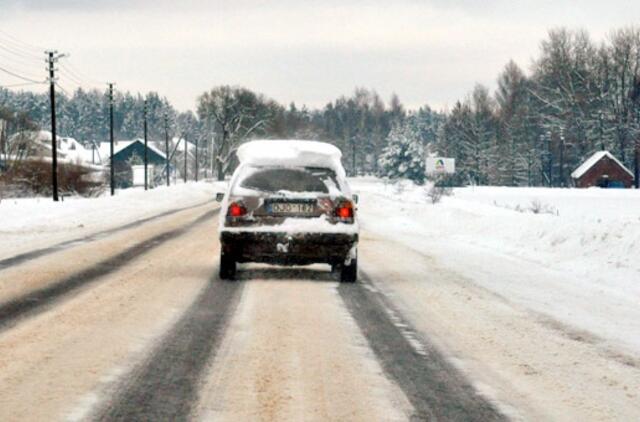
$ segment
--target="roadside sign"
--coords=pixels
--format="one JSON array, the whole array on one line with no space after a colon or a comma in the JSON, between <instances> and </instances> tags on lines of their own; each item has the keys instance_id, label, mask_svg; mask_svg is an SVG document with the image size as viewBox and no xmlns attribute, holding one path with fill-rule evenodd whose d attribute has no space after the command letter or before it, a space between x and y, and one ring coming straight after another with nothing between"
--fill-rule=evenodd
<instances>
[{"instance_id":1,"label":"roadside sign","mask_svg":"<svg viewBox=\"0 0 640 422\"><path fill-rule=\"evenodd\" d=\"M455 174L455 159L451 158L439 157L426 157L426 172L428 175L447 174Z\"/></svg>"}]
</instances>

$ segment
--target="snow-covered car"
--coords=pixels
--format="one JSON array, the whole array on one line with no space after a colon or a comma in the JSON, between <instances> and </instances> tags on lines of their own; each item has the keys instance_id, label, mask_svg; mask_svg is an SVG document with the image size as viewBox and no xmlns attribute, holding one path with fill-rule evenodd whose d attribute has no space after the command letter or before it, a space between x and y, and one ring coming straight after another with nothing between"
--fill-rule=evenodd
<instances>
[{"instance_id":1,"label":"snow-covered car","mask_svg":"<svg viewBox=\"0 0 640 422\"><path fill-rule=\"evenodd\" d=\"M220 275L222 279L235 279L236 263L255 262L283 265L306 265L314 263L325 263L331 265L332 271L338 273L342 282L355 282L357 278L357 248L359 232L356 210L357 197L352 194L347 183L339 149L327 143L312 141L252 141L241 145L237 152L240 164L234 173L223 197L219 231L221 244Z\"/></svg>"}]
</instances>

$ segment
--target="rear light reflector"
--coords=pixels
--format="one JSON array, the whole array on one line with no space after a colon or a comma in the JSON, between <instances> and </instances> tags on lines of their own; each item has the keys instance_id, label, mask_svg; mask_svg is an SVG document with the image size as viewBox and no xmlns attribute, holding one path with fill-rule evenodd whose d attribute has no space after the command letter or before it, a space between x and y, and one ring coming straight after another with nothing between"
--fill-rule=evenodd
<instances>
[{"instance_id":1,"label":"rear light reflector","mask_svg":"<svg viewBox=\"0 0 640 422\"><path fill-rule=\"evenodd\" d=\"M233 202L229 205L227 215L231 217L241 217L247 214L247 210L245 206L239 203Z\"/></svg>"},{"instance_id":2,"label":"rear light reflector","mask_svg":"<svg viewBox=\"0 0 640 422\"><path fill-rule=\"evenodd\" d=\"M344 201L339 203L335 210L335 214L339 219L344 220L352 220L354 216L354 211L353 204L349 201Z\"/></svg>"}]
</instances>

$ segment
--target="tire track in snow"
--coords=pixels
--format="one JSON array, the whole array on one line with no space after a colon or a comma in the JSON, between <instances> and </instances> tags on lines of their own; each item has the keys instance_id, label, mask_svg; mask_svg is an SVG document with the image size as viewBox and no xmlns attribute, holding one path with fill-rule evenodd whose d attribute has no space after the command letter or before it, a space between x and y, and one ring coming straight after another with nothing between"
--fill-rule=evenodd
<instances>
[{"instance_id":1,"label":"tire track in snow","mask_svg":"<svg viewBox=\"0 0 640 422\"><path fill-rule=\"evenodd\" d=\"M144 362L130 374L125 374L123 383L116 395L92 416L92 420L126 421L139 420L155 421L160 420L175 421L188 420L191 412L198 398L198 388L206 367L212 361L223 336L229 319L238 304L243 283L235 282L221 281L214 277L182 317Z\"/></svg>"},{"instance_id":2,"label":"tire track in snow","mask_svg":"<svg viewBox=\"0 0 640 422\"><path fill-rule=\"evenodd\" d=\"M381 292L376 289L364 274L361 274L361 282L353 284L341 283L338 291L386 373L403 391L414 408L413 420L481 421L501 421L507 419L488 400L478 394L465 378L432 344L420 337L417 333L388 302Z\"/></svg>"},{"instance_id":3,"label":"tire track in snow","mask_svg":"<svg viewBox=\"0 0 640 422\"><path fill-rule=\"evenodd\" d=\"M94 266L71 275L48 286L29 293L0 305L0 332L16 324L21 319L48 309L56 302L79 290L97 281L102 277L116 271L123 266L163 243L184 233L196 226L212 218L220 210L219 208L208 211L193 221L179 228L164 232L130 247L113 256L95 264Z\"/></svg>"}]
</instances>

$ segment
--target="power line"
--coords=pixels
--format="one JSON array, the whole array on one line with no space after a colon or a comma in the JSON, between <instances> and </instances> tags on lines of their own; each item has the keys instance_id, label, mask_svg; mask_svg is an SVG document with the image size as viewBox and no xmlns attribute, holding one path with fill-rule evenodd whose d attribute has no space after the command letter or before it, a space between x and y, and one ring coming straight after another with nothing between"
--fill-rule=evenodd
<instances>
[{"instance_id":1,"label":"power line","mask_svg":"<svg viewBox=\"0 0 640 422\"><path fill-rule=\"evenodd\" d=\"M10 35L3 31L0 31L0 52L0 56L12 62L14 68L8 68L5 64L2 70L7 73L25 80L33 81L37 78L29 74L23 66L20 71L16 70L18 61L22 65L26 65L30 66L41 62L40 56L36 56L32 52L38 50L40 51L45 49L24 42ZM88 78L83 77L69 65L66 66L59 62L59 70L61 75L73 85L80 87L88 86L95 89L100 83L95 84L89 81ZM59 88L65 93L69 95L68 91L60 84L58 84Z\"/></svg>"},{"instance_id":2,"label":"power line","mask_svg":"<svg viewBox=\"0 0 640 422\"><path fill-rule=\"evenodd\" d=\"M8 45L0 43L0 49L1 49L16 56L36 62L40 62L41 58L30 52L24 51Z\"/></svg>"},{"instance_id":3,"label":"power line","mask_svg":"<svg viewBox=\"0 0 640 422\"><path fill-rule=\"evenodd\" d=\"M36 83L40 83L43 81L37 81L33 79L23 76L6 69L2 67L0 67L0 71L10 75L28 82Z\"/></svg>"},{"instance_id":4,"label":"power line","mask_svg":"<svg viewBox=\"0 0 640 422\"><path fill-rule=\"evenodd\" d=\"M55 83L55 86L59 88L68 98L71 98L72 96L68 91L68 90L63 87L57 80Z\"/></svg>"},{"instance_id":5,"label":"power line","mask_svg":"<svg viewBox=\"0 0 640 422\"><path fill-rule=\"evenodd\" d=\"M5 64L8 62L15 65L27 67L31 69L35 68L40 72L42 68L42 62L39 60L37 61L29 59L26 59L20 56L14 55L2 48L0 44L0 56L3 60Z\"/></svg>"},{"instance_id":6,"label":"power line","mask_svg":"<svg viewBox=\"0 0 640 422\"><path fill-rule=\"evenodd\" d=\"M89 83L90 84L94 84L98 86L102 86L105 82L89 77L84 73L80 71L67 60L66 63L59 65L68 73L78 79Z\"/></svg>"},{"instance_id":7,"label":"power line","mask_svg":"<svg viewBox=\"0 0 640 422\"><path fill-rule=\"evenodd\" d=\"M42 69L42 59L26 58L19 54L17 54L11 50L6 48L0 43L0 56L5 67L9 64L16 67L20 67L27 68L31 71L36 70L39 74Z\"/></svg>"},{"instance_id":8,"label":"power line","mask_svg":"<svg viewBox=\"0 0 640 422\"><path fill-rule=\"evenodd\" d=\"M75 74L65 66L62 64L59 65L60 72L73 81L81 85L85 84L85 81L80 77Z\"/></svg>"},{"instance_id":9,"label":"power line","mask_svg":"<svg viewBox=\"0 0 640 422\"><path fill-rule=\"evenodd\" d=\"M85 76L85 74L79 71L68 62L68 60L63 63L59 63L59 66L61 74L79 88L83 88L94 89L100 91L102 86L103 86L103 82L97 80L89 77Z\"/></svg>"},{"instance_id":10,"label":"power line","mask_svg":"<svg viewBox=\"0 0 640 422\"><path fill-rule=\"evenodd\" d=\"M7 66L7 62L3 63L4 67L0 70L10 75L35 84L37 77L29 74L33 70L29 67L41 63L41 57L35 53L40 53L45 48L27 43L11 35L4 31L0 30L0 56L13 66L11 67ZM59 68L60 75L74 86L100 90L104 82L89 77L84 73L79 71L67 61L65 64L59 63ZM66 93L67 92L60 84L60 88ZM16 70L19 66L20 70Z\"/></svg>"},{"instance_id":11,"label":"power line","mask_svg":"<svg viewBox=\"0 0 640 422\"><path fill-rule=\"evenodd\" d=\"M2 30L0 30L0 34L4 37L6 41L22 48L27 48L39 53L45 50L45 48L24 42Z\"/></svg>"},{"instance_id":12,"label":"power line","mask_svg":"<svg viewBox=\"0 0 640 422\"><path fill-rule=\"evenodd\" d=\"M82 81L74 77L71 74L67 73L60 65L59 71L61 76L63 76L68 79L72 82L79 87L81 87L86 84Z\"/></svg>"},{"instance_id":13,"label":"power line","mask_svg":"<svg viewBox=\"0 0 640 422\"><path fill-rule=\"evenodd\" d=\"M6 48L0 43L0 58L2 58L4 69L9 71L15 74L19 74L24 77L36 80L37 76L33 76L34 74L39 74L41 69L41 59L25 58L26 56L15 52Z\"/></svg>"},{"instance_id":14,"label":"power line","mask_svg":"<svg viewBox=\"0 0 640 422\"><path fill-rule=\"evenodd\" d=\"M47 83L44 81L42 82L28 82L12 84L4 85L0 84L0 88L9 88L25 86L36 85L36 84L41 85Z\"/></svg>"},{"instance_id":15,"label":"power line","mask_svg":"<svg viewBox=\"0 0 640 422\"><path fill-rule=\"evenodd\" d=\"M31 66L26 66L22 64L10 61L10 59L3 55L0 50L0 60L5 69L22 76L27 77L34 79L36 79L40 76L33 76L36 75L40 75L42 68L35 69Z\"/></svg>"},{"instance_id":16,"label":"power line","mask_svg":"<svg viewBox=\"0 0 640 422\"><path fill-rule=\"evenodd\" d=\"M75 77L63 70L61 64L58 70L58 80L63 82L68 83L73 87L79 89L84 89L88 91L91 90L96 90L100 91L100 87L97 85L88 83L88 82L79 79Z\"/></svg>"},{"instance_id":17,"label":"power line","mask_svg":"<svg viewBox=\"0 0 640 422\"><path fill-rule=\"evenodd\" d=\"M74 73L67 67L60 63L59 68L60 74L65 78L72 82L79 87L88 87L86 88L101 90L102 83L96 83L89 81L86 79L81 77Z\"/></svg>"}]
</instances>

